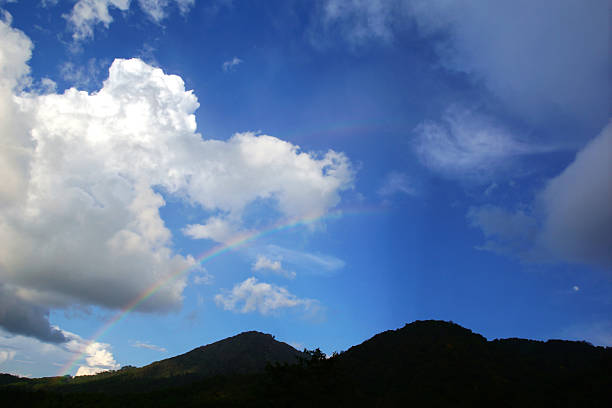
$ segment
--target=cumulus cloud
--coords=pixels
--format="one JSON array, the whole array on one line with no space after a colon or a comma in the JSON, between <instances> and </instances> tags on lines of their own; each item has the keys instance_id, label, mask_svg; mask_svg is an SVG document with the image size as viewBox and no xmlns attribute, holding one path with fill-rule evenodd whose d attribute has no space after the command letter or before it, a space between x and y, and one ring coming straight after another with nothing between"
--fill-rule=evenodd
<instances>
[{"instance_id":1,"label":"cumulus cloud","mask_svg":"<svg viewBox=\"0 0 612 408\"><path fill-rule=\"evenodd\" d=\"M31 56L33 45L29 38L22 32L11 27L12 21L12 16L7 12L0 10L0 37L2 40L0 47L0 85L5 90L10 90L15 87L26 85L29 79L26 75L31 71L27 63Z\"/></svg>"},{"instance_id":2,"label":"cumulus cloud","mask_svg":"<svg viewBox=\"0 0 612 408\"><path fill-rule=\"evenodd\" d=\"M7 351L14 357L10 360L6 361L3 368L11 372L33 371L32 374L37 377L58 375L59 367L66 367L73 362L77 364L76 375L90 375L103 371L119 369L120 365L116 362L109 344L88 341L73 333L57 328L67 340L62 343L53 343L43 342L33 337L10 334L0 330L0 350ZM27 364L33 361L37 362L35 366ZM78 357L83 360L75 361Z\"/></svg>"},{"instance_id":3,"label":"cumulus cloud","mask_svg":"<svg viewBox=\"0 0 612 408\"><path fill-rule=\"evenodd\" d=\"M517 254L522 257L532 257L590 264L612 270L612 205L612 122L577 154L575 160L558 176L550 180L544 189L537 195L532 206L536 209L530 213L522 211L510 211L494 206L487 206L470 209L468 216L473 226L480 228L488 240L482 248L506 253Z\"/></svg>"},{"instance_id":4,"label":"cumulus cloud","mask_svg":"<svg viewBox=\"0 0 612 408\"><path fill-rule=\"evenodd\" d=\"M280 259L273 260L269 258L264 255L258 255L255 262L253 263L252 268L253 271L271 271L276 274L292 279L295 278L296 274L295 272L286 270L282 265Z\"/></svg>"},{"instance_id":5,"label":"cumulus cloud","mask_svg":"<svg viewBox=\"0 0 612 408\"><path fill-rule=\"evenodd\" d=\"M278 271L282 269L282 265L281 265L280 261L277 260L273 261L264 256L260 255L259 254L256 261L253 265L252 269L255 271L265 269L273 270L274 271Z\"/></svg>"},{"instance_id":6,"label":"cumulus cloud","mask_svg":"<svg viewBox=\"0 0 612 408\"><path fill-rule=\"evenodd\" d=\"M324 214L340 202L340 192L352 187L353 171L349 161L345 155L331 150L322 156L301 152L298 146L267 135L257 135L248 132L235 135L226 142L210 140L191 146L192 152L201 151L198 171L192 172L189 184L185 186L186 193L195 201L207 209L223 211L222 215L211 216L204 224L190 224L184 230L185 234L194 238L207 238L223 243L233 242L237 238L253 233L242 225L244 210L249 204L259 199L274 199L278 204L278 210L285 218L300 218Z\"/></svg>"},{"instance_id":7,"label":"cumulus cloud","mask_svg":"<svg viewBox=\"0 0 612 408\"><path fill-rule=\"evenodd\" d=\"M102 24L107 30L113 19L111 15L111 10L115 8L125 12L131 7L131 0L78 0L69 14L65 16L69 23L73 31L73 40L82 40L93 37L95 28L98 24ZM195 3L195 0L138 0L139 7L152 21L159 23L167 17L168 13L168 9L171 4L176 4L182 15L188 13Z\"/></svg>"},{"instance_id":8,"label":"cumulus cloud","mask_svg":"<svg viewBox=\"0 0 612 408\"><path fill-rule=\"evenodd\" d=\"M305 312L317 306L318 301L311 299L305 299L299 298L292 294L287 289L271 284L262 282L258 282L256 278L252 277L240 283L235 285L231 291L227 291L216 295L214 299L217 305L223 309L243 313L258 312L265 315L283 308L302 308Z\"/></svg>"},{"instance_id":9,"label":"cumulus cloud","mask_svg":"<svg viewBox=\"0 0 612 408\"><path fill-rule=\"evenodd\" d=\"M222 65L223 72L224 71L229 71L234 70L237 66L243 62L242 60L236 57L228 61L225 61Z\"/></svg>"},{"instance_id":10,"label":"cumulus cloud","mask_svg":"<svg viewBox=\"0 0 612 408\"><path fill-rule=\"evenodd\" d=\"M229 220L225 218L213 216L207 219L205 224L189 224L182 230L184 234L194 239L208 239L223 243L229 243L237 239L239 231L241 235L247 236L250 235L250 231L240 231L239 222L236 220Z\"/></svg>"},{"instance_id":11,"label":"cumulus cloud","mask_svg":"<svg viewBox=\"0 0 612 408\"><path fill-rule=\"evenodd\" d=\"M469 73L475 81L483 83L513 110L524 117L533 119L555 113L588 120L605 118L609 111L610 63L608 56L609 4L607 0L582 1L568 0L493 2L473 0L458 2L442 0L325 0L322 5L320 18L325 29L334 28L353 44L359 44L370 38L390 42L397 32L408 29L415 25L421 34L436 41L440 62L449 69Z\"/></svg>"},{"instance_id":12,"label":"cumulus cloud","mask_svg":"<svg viewBox=\"0 0 612 408\"><path fill-rule=\"evenodd\" d=\"M548 152L557 149L554 147L538 146L522 141L506 129L487 117L457 106L451 106L444 114L440 121L424 121L416 127L413 147L421 162L432 170L450 178L466 178L483 181L495 176L500 172L511 169L514 162L522 156Z\"/></svg>"},{"instance_id":13,"label":"cumulus cloud","mask_svg":"<svg viewBox=\"0 0 612 408\"><path fill-rule=\"evenodd\" d=\"M120 365L115 361L114 357L109 349L109 345L104 343L92 342L86 345L84 351L86 355L85 359L86 365L80 365L75 375L75 376L92 375L105 371L112 370L116 370L120 368Z\"/></svg>"},{"instance_id":14,"label":"cumulus cloud","mask_svg":"<svg viewBox=\"0 0 612 408\"><path fill-rule=\"evenodd\" d=\"M278 202L279 215L290 218L324 213L339 203L341 191L352 186L353 169L345 155L331 150L321 155L302 152L298 146L271 136L248 133L236 134L227 141L205 140L197 133L194 112L200 105L192 91L186 91L183 80L136 59L114 61L100 90L91 93L70 88L62 94L50 93L43 95L21 91L28 78L31 43L23 33L11 27L7 18L0 22L0 109L3 119L0 123L0 168L3 182L0 187L0 282L15 288L15 313L24 313L16 305L41 305L28 311L39 311L38 320L30 319L32 323L44 323L48 307L68 307L75 304L120 308L137 297L147 288L171 275L197 267L193 257L175 254L172 249L172 235L160 217L159 210L165 203L160 191L186 201L215 215L194 226L187 226L185 231L192 236L226 242L234 236L252 232L243 226L243 210L254 200L269 199ZM179 308L187 278L183 275L137 305L140 311L165 312Z\"/></svg>"}]
</instances>

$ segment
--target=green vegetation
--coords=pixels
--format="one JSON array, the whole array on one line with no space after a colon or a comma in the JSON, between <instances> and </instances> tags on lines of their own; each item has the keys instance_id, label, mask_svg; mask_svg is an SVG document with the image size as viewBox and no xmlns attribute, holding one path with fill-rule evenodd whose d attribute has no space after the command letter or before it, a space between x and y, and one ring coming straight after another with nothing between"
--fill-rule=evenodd
<instances>
[{"instance_id":1,"label":"green vegetation","mask_svg":"<svg viewBox=\"0 0 612 408\"><path fill-rule=\"evenodd\" d=\"M585 342L550 340L546 342L518 339L488 341L483 337L452 323L436 321L418 321L399 329L381 333L361 344L328 358L318 349L299 352L269 335L255 332L245 333L142 368L128 367L118 371L78 378L60 377L28 380L6 375L0 376L0 401L10 401L13 406L60 407L92 406L107 407L233 406L300 407L327 406L477 406L528 407L554 406L565 407L595 407L612 406L612 348L595 347Z\"/></svg>"}]
</instances>

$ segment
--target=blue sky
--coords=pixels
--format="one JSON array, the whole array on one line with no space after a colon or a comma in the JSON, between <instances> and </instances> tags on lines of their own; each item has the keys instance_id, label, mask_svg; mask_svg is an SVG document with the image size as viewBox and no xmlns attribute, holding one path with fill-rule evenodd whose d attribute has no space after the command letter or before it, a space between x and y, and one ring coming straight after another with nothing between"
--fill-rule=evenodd
<instances>
[{"instance_id":1,"label":"blue sky","mask_svg":"<svg viewBox=\"0 0 612 408\"><path fill-rule=\"evenodd\" d=\"M610 120L609 2L605 1L516 1L512 2L392 0L247 1L155 0L4 0L0 2L0 175L0 371L26 376L93 373L126 365L144 365L250 329L267 332L298 348L320 347L326 352L345 350L379 332L419 319L449 319L491 338L507 337L578 339L612 347L612 127ZM152 286L158 288L115 324L108 324ZM254 238L201 263L201 255L247 238Z\"/></svg>"}]
</instances>

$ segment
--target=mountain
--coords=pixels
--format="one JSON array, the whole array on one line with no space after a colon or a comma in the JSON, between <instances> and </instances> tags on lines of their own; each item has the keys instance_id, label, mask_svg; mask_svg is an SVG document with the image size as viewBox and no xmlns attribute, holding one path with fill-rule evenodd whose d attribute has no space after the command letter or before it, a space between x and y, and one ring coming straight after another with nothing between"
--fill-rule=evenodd
<instances>
[{"instance_id":1,"label":"mountain","mask_svg":"<svg viewBox=\"0 0 612 408\"><path fill-rule=\"evenodd\" d=\"M244 333L141 368L130 367L89 377L38 379L15 383L15 377L5 378L10 384L0 385L0 399L24 406L163 406L260 406L273 407L354 406L449 406L464 407L481 406L526 407L556 406L563 407L595 407L612 406L612 348L596 347L584 342L556 340L538 341L513 338L489 341L482 336L451 322L435 321L417 321L395 330L386 331L328 359L319 349L302 353L266 334L255 332Z\"/></svg>"},{"instance_id":2,"label":"mountain","mask_svg":"<svg viewBox=\"0 0 612 408\"><path fill-rule=\"evenodd\" d=\"M218 375L249 374L259 372L263 372L267 364L278 363L295 364L303 354L287 344L276 340L273 336L255 331L250 331L203 346L181 355L156 362L142 368L130 370L134 376L150 378L167 378L179 375L195 375L202 377Z\"/></svg>"},{"instance_id":3,"label":"mountain","mask_svg":"<svg viewBox=\"0 0 612 408\"><path fill-rule=\"evenodd\" d=\"M190 384L203 379L224 376L247 376L264 372L269 364L296 364L304 354L283 342L277 341L272 335L254 331L248 331L192 350L183 354L156 362L140 368L127 366L117 371L110 371L91 376L57 379L53 381L44 380L37 385L37 389L46 389L64 393L76 393L89 392L111 394L121 394L127 392L149 392L154 390Z\"/></svg>"},{"instance_id":4,"label":"mountain","mask_svg":"<svg viewBox=\"0 0 612 408\"><path fill-rule=\"evenodd\" d=\"M599 406L589 401L612 400L612 348L595 347L585 342L556 340L538 341L513 338L489 341L482 336L451 322L435 321L416 321L399 329L383 332L339 355L334 368L334 376L343 379L334 386L353 393L355 400L366 401L379 406L394 406L401 404L452 406L484 405L493 406Z\"/></svg>"}]
</instances>

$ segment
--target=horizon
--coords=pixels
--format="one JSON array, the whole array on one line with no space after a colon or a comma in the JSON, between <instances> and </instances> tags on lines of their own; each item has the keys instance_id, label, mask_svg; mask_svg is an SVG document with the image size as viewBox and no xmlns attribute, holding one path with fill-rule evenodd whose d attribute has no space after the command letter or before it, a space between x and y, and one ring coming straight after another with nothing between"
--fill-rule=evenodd
<instances>
[{"instance_id":1,"label":"horizon","mask_svg":"<svg viewBox=\"0 0 612 408\"><path fill-rule=\"evenodd\" d=\"M354 347L358 347L381 334L400 331L416 323L444 323L450 325L456 326L468 332L472 335L484 338L487 343L508 340L520 340L530 342L546 343L553 342L569 342L582 343L594 348L612 349L612 346L602 346L594 345L584 340L569 340L553 338L545 340L539 340L513 337L489 339L479 333L472 330L470 328L464 327L452 321L438 320L417 320L405 323L404 325L396 328L392 328L379 332L368 338L343 350L335 350L330 353L323 352L323 357L330 358L334 355L340 355ZM143 368L154 364L185 355L206 347L242 336L251 334L255 334L271 338L272 341L289 346L296 351L301 352L320 350L316 345L311 349L299 349L294 345L276 338L273 333L267 333L254 330L248 330L223 338L211 341L210 343L204 344L189 350L186 350L176 355L169 356L163 359L148 362L141 366L124 365L119 370L124 367L137 368ZM59 373L47 378L68 376L74 378L74 375ZM118 370L109 370L107 371L101 371L95 374L113 372ZM29 377L20 377L24 379Z\"/></svg>"},{"instance_id":2,"label":"horizon","mask_svg":"<svg viewBox=\"0 0 612 408\"><path fill-rule=\"evenodd\" d=\"M612 346L612 123L610 113L609 2L605 0L495 3L475 0L459 5L441 1L275 0L261 4L228 0L0 0L0 231L0 371L25 377L91 374L124 366L142 366L248 330L270 333L298 350L319 348L327 354L356 345L378 333L419 320L451 321L488 338L560 339L586 341L597 346Z\"/></svg>"}]
</instances>

